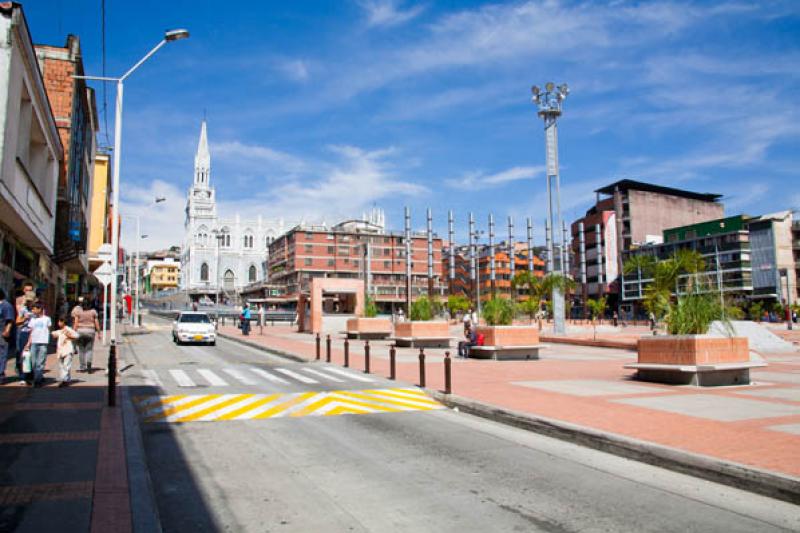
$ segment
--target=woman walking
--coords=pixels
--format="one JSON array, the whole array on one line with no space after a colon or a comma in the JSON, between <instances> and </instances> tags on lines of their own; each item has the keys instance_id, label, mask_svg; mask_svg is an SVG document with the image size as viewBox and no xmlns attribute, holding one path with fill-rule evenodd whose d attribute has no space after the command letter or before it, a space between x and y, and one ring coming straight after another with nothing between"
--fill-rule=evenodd
<instances>
[{"instance_id":1,"label":"woman walking","mask_svg":"<svg viewBox=\"0 0 800 533\"><path fill-rule=\"evenodd\" d=\"M71 313L73 320L73 329L76 330L79 336L76 342L79 356L79 372L83 372L92 373L93 344L100 329L97 312L93 308L84 309L85 301L84 297L78 297L78 303Z\"/></svg>"}]
</instances>

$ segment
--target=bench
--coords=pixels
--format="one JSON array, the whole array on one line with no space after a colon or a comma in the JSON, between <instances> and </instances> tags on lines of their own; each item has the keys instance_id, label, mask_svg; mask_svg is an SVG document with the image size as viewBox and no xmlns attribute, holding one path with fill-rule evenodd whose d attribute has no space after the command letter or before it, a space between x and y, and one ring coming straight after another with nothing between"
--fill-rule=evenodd
<instances>
[{"instance_id":1,"label":"bench","mask_svg":"<svg viewBox=\"0 0 800 533\"><path fill-rule=\"evenodd\" d=\"M264 322L264 326L269 321L273 326L277 322L287 322L291 325L294 325L296 318L296 313L292 312L268 312L263 315ZM260 320L260 315L257 314L253 317Z\"/></svg>"},{"instance_id":2,"label":"bench","mask_svg":"<svg viewBox=\"0 0 800 533\"><path fill-rule=\"evenodd\" d=\"M428 348L449 348L453 337L396 337L392 339L397 347Z\"/></svg>"},{"instance_id":3,"label":"bench","mask_svg":"<svg viewBox=\"0 0 800 533\"><path fill-rule=\"evenodd\" d=\"M491 359L500 361L509 360L538 360L540 345L523 345L519 346L473 346L469 348L469 357L479 359Z\"/></svg>"},{"instance_id":4,"label":"bench","mask_svg":"<svg viewBox=\"0 0 800 533\"><path fill-rule=\"evenodd\" d=\"M724 363L697 365L642 363L633 363L625 364L624 368L637 370L637 379L645 381L683 385L708 386L733 385L750 384L750 369L767 366L767 362L757 361L748 362Z\"/></svg>"},{"instance_id":5,"label":"bench","mask_svg":"<svg viewBox=\"0 0 800 533\"><path fill-rule=\"evenodd\" d=\"M341 332L345 334L348 339L359 339L364 340L381 339L385 339L389 338L392 333L392 330L387 330L383 331L347 331Z\"/></svg>"}]
</instances>

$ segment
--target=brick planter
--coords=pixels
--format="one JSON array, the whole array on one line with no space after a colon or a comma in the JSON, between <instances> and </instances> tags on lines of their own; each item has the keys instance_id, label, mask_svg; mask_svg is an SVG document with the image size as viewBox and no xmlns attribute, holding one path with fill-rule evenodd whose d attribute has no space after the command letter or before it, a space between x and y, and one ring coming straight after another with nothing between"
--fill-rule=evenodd
<instances>
[{"instance_id":1,"label":"brick planter","mask_svg":"<svg viewBox=\"0 0 800 533\"><path fill-rule=\"evenodd\" d=\"M450 335L448 322L443 321L408 321L395 324L395 337L449 337Z\"/></svg>"},{"instance_id":2,"label":"brick planter","mask_svg":"<svg viewBox=\"0 0 800 533\"><path fill-rule=\"evenodd\" d=\"M391 321L387 318L351 318L347 320L346 331L349 338L385 338L390 336L392 332L392 326Z\"/></svg>"},{"instance_id":3,"label":"brick planter","mask_svg":"<svg viewBox=\"0 0 800 533\"><path fill-rule=\"evenodd\" d=\"M484 344L487 346L531 346L539 344L539 332L537 326L524 326L478 326L475 333L484 335Z\"/></svg>"}]
</instances>

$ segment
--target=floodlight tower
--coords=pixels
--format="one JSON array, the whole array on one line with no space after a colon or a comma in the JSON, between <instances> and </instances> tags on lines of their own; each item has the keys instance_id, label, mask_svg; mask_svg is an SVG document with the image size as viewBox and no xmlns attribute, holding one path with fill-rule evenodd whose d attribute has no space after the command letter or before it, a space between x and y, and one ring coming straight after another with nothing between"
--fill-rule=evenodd
<instances>
[{"instance_id":1,"label":"floodlight tower","mask_svg":"<svg viewBox=\"0 0 800 533\"><path fill-rule=\"evenodd\" d=\"M562 112L562 103L570 91L565 83L557 87L551 82L546 82L544 92L537 85L532 87L532 102L537 105L538 115L544 120L547 178L547 193L548 197L547 216L552 237L548 246L548 257L553 267L551 272L564 275L564 243L563 236L558 240L559 229L562 225L560 207L560 183L558 163L557 120ZM564 295L559 287L554 287L552 294L552 303L554 326L554 332L560 334L565 332L565 308ZM557 256L553 251L557 246L560 252ZM555 213L554 206L553 189L555 189Z\"/></svg>"}]
</instances>

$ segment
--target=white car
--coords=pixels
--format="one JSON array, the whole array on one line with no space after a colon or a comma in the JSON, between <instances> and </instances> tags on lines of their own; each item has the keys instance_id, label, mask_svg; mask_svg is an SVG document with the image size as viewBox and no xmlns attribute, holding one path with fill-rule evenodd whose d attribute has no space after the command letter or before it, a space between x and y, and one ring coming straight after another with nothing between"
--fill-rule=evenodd
<instances>
[{"instance_id":1,"label":"white car","mask_svg":"<svg viewBox=\"0 0 800 533\"><path fill-rule=\"evenodd\" d=\"M216 328L206 312L185 311L187 312L181 312L173 323L172 332L173 340L176 344L180 344L184 342L194 342L207 343L213 346L216 342Z\"/></svg>"}]
</instances>

